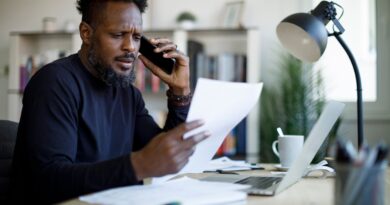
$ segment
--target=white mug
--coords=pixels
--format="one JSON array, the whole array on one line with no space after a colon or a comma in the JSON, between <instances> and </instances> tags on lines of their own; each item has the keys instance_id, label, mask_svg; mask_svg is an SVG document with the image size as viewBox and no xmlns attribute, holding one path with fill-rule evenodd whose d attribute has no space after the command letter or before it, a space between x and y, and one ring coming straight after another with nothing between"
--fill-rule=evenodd
<instances>
[{"instance_id":1,"label":"white mug","mask_svg":"<svg viewBox=\"0 0 390 205\"><path fill-rule=\"evenodd\" d=\"M291 166L294 160L298 155L301 151L303 146L304 140L304 139L303 135L286 135L282 136L278 136L278 140L274 141L272 144L272 149L275 155L279 157L281 165L281 167L285 167L287 168ZM278 143L278 150L276 147Z\"/></svg>"}]
</instances>

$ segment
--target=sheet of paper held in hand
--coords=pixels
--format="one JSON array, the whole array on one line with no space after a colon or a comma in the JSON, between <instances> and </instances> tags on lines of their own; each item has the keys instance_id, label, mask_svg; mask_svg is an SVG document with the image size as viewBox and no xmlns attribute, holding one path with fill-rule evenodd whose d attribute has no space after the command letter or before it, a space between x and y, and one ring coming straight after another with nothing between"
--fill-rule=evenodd
<instances>
[{"instance_id":1,"label":"sheet of paper held in hand","mask_svg":"<svg viewBox=\"0 0 390 205\"><path fill-rule=\"evenodd\" d=\"M206 122L203 126L185 134L183 138L187 138L195 133L207 130L211 132L211 136L197 145L194 153L190 158L188 163L179 173L172 175L168 175L163 177L153 178L153 183L161 183L179 174L186 173L200 173L206 169L210 161L223 141L225 137L241 120L245 118L258 101L262 88L262 83L251 84L247 83L227 82L200 78L197 83L188 115L186 121L189 122L195 120L201 119Z\"/></svg>"}]
</instances>

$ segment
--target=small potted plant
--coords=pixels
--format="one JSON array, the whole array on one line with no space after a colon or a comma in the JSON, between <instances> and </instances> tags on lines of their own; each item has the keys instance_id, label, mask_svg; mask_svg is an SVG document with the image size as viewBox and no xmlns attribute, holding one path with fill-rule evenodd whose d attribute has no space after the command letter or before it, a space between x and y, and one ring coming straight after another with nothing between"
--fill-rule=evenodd
<instances>
[{"instance_id":1,"label":"small potted plant","mask_svg":"<svg viewBox=\"0 0 390 205\"><path fill-rule=\"evenodd\" d=\"M180 28L187 29L192 29L194 26L196 21L196 17L191 13L187 11L184 11L177 16L176 21L179 25Z\"/></svg>"}]
</instances>

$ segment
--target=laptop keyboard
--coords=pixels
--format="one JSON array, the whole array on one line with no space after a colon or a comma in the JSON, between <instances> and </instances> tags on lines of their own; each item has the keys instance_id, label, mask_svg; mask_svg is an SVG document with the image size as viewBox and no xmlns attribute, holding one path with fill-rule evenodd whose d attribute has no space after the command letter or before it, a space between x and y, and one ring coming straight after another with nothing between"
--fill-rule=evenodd
<instances>
[{"instance_id":1,"label":"laptop keyboard","mask_svg":"<svg viewBox=\"0 0 390 205\"><path fill-rule=\"evenodd\" d=\"M277 183L281 181L283 179L280 177L257 177L253 176L255 177L249 177L244 179L237 182L235 183L239 184L243 184L250 185L254 188L262 189L266 189Z\"/></svg>"}]
</instances>

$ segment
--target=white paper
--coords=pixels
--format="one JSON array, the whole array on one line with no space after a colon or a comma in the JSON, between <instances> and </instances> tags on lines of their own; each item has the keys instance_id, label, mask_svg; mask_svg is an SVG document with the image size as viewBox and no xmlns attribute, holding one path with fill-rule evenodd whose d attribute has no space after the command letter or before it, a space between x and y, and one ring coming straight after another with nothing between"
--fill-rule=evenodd
<instances>
[{"instance_id":1,"label":"white paper","mask_svg":"<svg viewBox=\"0 0 390 205\"><path fill-rule=\"evenodd\" d=\"M250 186L228 183L201 181L185 177L179 179L173 180L162 184L144 185L129 186L120 188L116 188L84 196L79 197L80 200L92 204L113 204L118 205L131 204L154 205L168 204L170 203L177 202L184 205L199 204L224 204L246 200L246 193L238 190L246 189Z\"/></svg>"},{"instance_id":2,"label":"white paper","mask_svg":"<svg viewBox=\"0 0 390 205\"><path fill-rule=\"evenodd\" d=\"M229 171L239 171L257 169L262 168L258 165L255 165L248 163L243 160L232 160L229 158L225 156L223 157L222 157L209 161L208 165L205 169L204 171L212 171L214 172L218 170Z\"/></svg>"},{"instance_id":3,"label":"white paper","mask_svg":"<svg viewBox=\"0 0 390 205\"><path fill-rule=\"evenodd\" d=\"M259 99L262 87L262 83L251 84L247 83L227 82L200 78L197 82L197 86L195 90L190 109L186 121L189 122L195 120L201 119L206 122L203 126L185 134L184 139L202 131L207 131L211 132L211 136L197 145L194 153L190 158L188 163L179 173L153 179L153 183L161 183L179 174L186 173L199 173L207 169L208 164L227 135L241 120L245 118Z\"/></svg>"}]
</instances>

